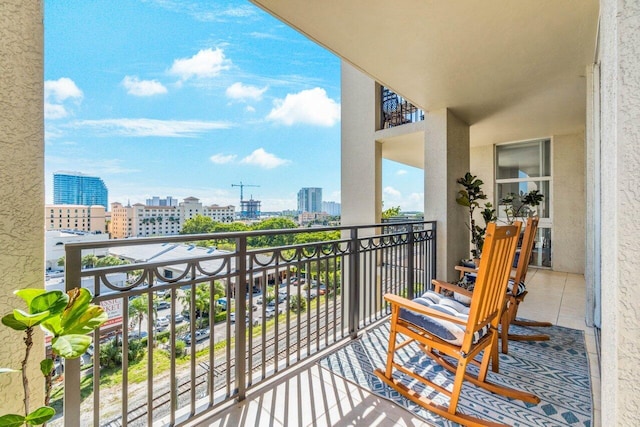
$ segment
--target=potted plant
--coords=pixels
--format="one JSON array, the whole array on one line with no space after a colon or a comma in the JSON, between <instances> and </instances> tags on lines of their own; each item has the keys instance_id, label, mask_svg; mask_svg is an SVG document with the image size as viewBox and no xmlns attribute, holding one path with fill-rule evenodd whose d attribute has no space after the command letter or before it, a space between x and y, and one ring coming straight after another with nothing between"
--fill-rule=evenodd
<instances>
[{"instance_id":1,"label":"potted plant","mask_svg":"<svg viewBox=\"0 0 640 427\"><path fill-rule=\"evenodd\" d=\"M539 206L545 197L536 189L528 192L527 193L521 192L519 194L511 193L507 195L500 200L500 204L504 206L504 211L507 217L507 223L510 224L519 219L524 221L527 218L536 214L535 207Z\"/></svg>"},{"instance_id":2,"label":"potted plant","mask_svg":"<svg viewBox=\"0 0 640 427\"><path fill-rule=\"evenodd\" d=\"M488 198L481 188L484 182L468 171L464 177L458 179L456 182L464 188L458 191L456 201L458 204L467 208L469 215L469 222L465 223L471 234L471 241L472 247L471 252L472 258L477 260L480 257L485 238L486 226L488 223L496 220L496 212L490 202L483 203L482 201ZM482 225L476 222L474 215L476 209L481 209Z\"/></svg>"},{"instance_id":3,"label":"potted plant","mask_svg":"<svg viewBox=\"0 0 640 427\"><path fill-rule=\"evenodd\" d=\"M0 373L21 373L24 392L24 414L8 414L0 416L0 427L44 424L55 415L55 410L49 406L54 361L57 356L67 359L80 357L93 341L89 333L101 326L109 318L100 306L91 303L92 296L88 289L76 288L65 293L59 290L49 291L42 289L23 289L13 292L27 304L27 310L17 308L2 318L2 324L15 330L24 332L25 354L21 364L21 369L0 368ZM44 405L32 411L30 407L27 366L31 349L33 345L33 333L36 326L40 327L52 336L51 346L53 354L40 362L40 369L45 378L45 398Z\"/></svg>"}]
</instances>

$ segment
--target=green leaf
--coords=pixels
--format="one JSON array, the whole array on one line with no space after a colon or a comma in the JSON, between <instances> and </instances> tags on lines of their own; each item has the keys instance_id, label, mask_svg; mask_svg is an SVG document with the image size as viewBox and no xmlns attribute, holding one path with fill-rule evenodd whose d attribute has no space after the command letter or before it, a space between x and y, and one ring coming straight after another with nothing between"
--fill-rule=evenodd
<instances>
[{"instance_id":1,"label":"green leaf","mask_svg":"<svg viewBox=\"0 0 640 427\"><path fill-rule=\"evenodd\" d=\"M0 374L5 373L9 373L20 372L22 371L14 369L8 368L0 368Z\"/></svg>"},{"instance_id":2,"label":"green leaf","mask_svg":"<svg viewBox=\"0 0 640 427\"><path fill-rule=\"evenodd\" d=\"M13 314L16 320L23 323L28 327L32 327L37 325L49 317L50 313L47 311L39 313L31 314L19 309L14 309Z\"/></svg>"},{"instance_id":3,"label":"green leaf","mask_svg":"<svg viewBox=\"0 0 640 427\"><path fill-rule=\"evenodd\" d=\"M44 293L47 292L45 289L40 289L29 288L25 289L22 289L14 291L15 295L21 298L25 301L27 306L28 306L32 303L31 302L35 297Z\"/></svg>"},{"instance_id":4,"label":"green leaf","mask_svg":"<svg viewBox=\"0 0 640 427\"><path fill-rule=\"evenodd\" d=\"M50 317L41 323L40 326L54 336L58 336L63 333L63 329L61 323L61 315L56 315L51 317Z\"/></svg>"},{"instance_id":5,"label":"green leaf","mask_svg":"<svg viewBox=\"0 0 640 427\"><path fill-rule=\"evenodd\" d=\"M64 358L72 359L81 356L88 348L92 341L91 337L86 335L73 334L69 335L63 335L59 337L54 337L52 341L52 350L57 354Z\"/></svg>"},{"instance_id":6,"label":"green leaf","mask_svg":"<svg viewBox=\"0 0 640 427\"><path fill-rule=\"evenodd\" d=\"M53 315L60 313L64 310L67 305L69 297L61 291L57 290L53 290L34 297L29 305L29 309L32 314L48 311Z\"/></svg>"},{"instance_id":7,"label":"green leaf","mask_svg":"<svg viewBox=\"0 0 640 427\"><path fill-rule=\"evenodd\" d=\"M55 410L51 407L47 406L43 406L28 414L24 421L31 425L40 425L45 423L55 415Z\"/></svg>"},{"instance_id":8,"label":"green leaf","mask_svg":"<svg viewBox=\"0 0 640 427\"><path fill-rule=\"evenodd\" d=\"M25 417L21 415L15 414L7 414L0 417L0 427L19 427L24 425L25 421Z\"/></svg>"},{"instance_id":9,"label":"green leaf","mask_svg":"<svg viewBox=\"0 0 640 427\"><path fill-rule=\"evenodd\" d=\"M67 292L70 299L66 308L62 313L61 324L63 329L72 328L74 327L69 325L74 325L78 318L82 316L89 305L92 298L91 294L87 289L81 288L75 288Z\"/></svg>"},{"instance_id":10,"label":"green leaf","mask_svg":"<svg viewBox=\"0 0 640 427\"><path fill-rule=\"evenodd\" d=\"M92 304L87 307L85 311L81 316L77 318L73 324L69 323L66 326L62 334L86 334L91 332L108 320L108 315L105 313L103 308L97 305Z\"/></svg>"},{"instance_id":11,"label":"green leaf","mask_svg":"<svg viewBox=\"0 0 640 427\"><path fill-rule=\"evenodd\" d=\"M40 369L44 376L48 376L52 371L54 367L54 361L51 359L46 358L48 359L43 359L40 363Z\"/></svg>"},{"instance_id":12,"label":"green leaf","mask_svg":"<svg viewBox=\"0 0 640 427\"><path fill-rule=\"evenodd\" d=\"M28 329L28 326L24 323L16 319L13 313L12 313L5 315L1 320L4 325L18 331L22 331Z\"/></svg>"}]
</instances>

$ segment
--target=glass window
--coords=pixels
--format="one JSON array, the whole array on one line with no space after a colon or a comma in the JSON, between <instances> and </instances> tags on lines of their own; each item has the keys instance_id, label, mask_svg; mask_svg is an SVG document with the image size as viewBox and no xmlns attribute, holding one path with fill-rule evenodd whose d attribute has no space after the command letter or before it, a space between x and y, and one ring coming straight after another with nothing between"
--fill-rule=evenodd
<instances>
[{"instance_id":1,"label":"glass window","mask_svg":"<svg viewBox=\"0 0 640 427\"><path fill-rule=\"evenodd\" d=\"M532 214L536 214L541 218L531 261L531 265L542 267L552 267L552 248L551 243L552 229L551 206L552 196L550 191L551 187L551 139L542 139L525 142L497 145L495 152L496 160L495 203L499 219L506 221L505 206L499 202L509 194L523 195L535 190L544 196L542 202L537 206L530 209L526 207L521 210L518 216L523 219ZM517 210L519 206L516 198L513 208Z\"/></svg>"},{"instance_id":2,"label":"glass window","mask_svg":"<svg viewBox=\"0 0 640 427\"><path fill-rule=\"evenodd\" d=\"M535 177L546 177L550 176L550 140L546 140L532 141L520 143L504 145L500 145L496 147L496 162L497 166L496 175L496 179L523 179Z\"/></svg>"},{"instance_id":3,"label":"glass window","mask_svg":"<svg viewBox=\"0 0 640 427\"><path fill-rule=\"evenodd\" d=\"M536 214L541 218L549 218L550 211L549 204L549 181L521 181L517 182L511 182L497 183L497 189L496 193L498 216L501 217L505 217L505 206L499 203L506 196L510 194L525 194L533 190L537 190L545 196L540 205L532 209L526 211L523 208L520 212L522 213L521 217L527 217L531 210L532 215ZM520 208L514 204L514 209Z\"/></svg>"}]
</instances>

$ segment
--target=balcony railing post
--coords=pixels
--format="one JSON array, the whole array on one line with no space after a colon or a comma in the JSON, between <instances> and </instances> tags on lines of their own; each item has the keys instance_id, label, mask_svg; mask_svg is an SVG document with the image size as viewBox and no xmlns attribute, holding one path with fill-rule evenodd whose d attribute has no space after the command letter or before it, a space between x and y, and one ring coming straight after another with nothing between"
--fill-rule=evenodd
<instances>
[{"instance_id":1,"label":"balcony railing post","mask_svg":"<svg viewBox=\"0 0 640 427\"><path fill-rule=\"evenodd\" d=\"M358 297L360 293L360 257L359 250L358 229L355 227L351 229L351 237L349 259L349 301L347 307L348 312L349 332L352 339L357 338L357 334L359 322L359 311L360 305Z\"/></svg>"},{"instance_id":2,"label":"balcony railing post","mask_svg":"<svg viewBox=\"0 0 640 427\"><path fill-rule=\"evenodd\" d=\"M407 268L407 295L409 299L415 299L415 271L414 267L415 253L415 247L414 249L415 242L412 224L407 224L406 228L407 236L407 260L406 264Z\"/></svg>"},{"instance_id":3,"label":"balcony railing post","mask_svg":"<svg viewBox=\"0 0 640 427\"><path fill-rule=\"evenodd\" d=\"M64 425L72 427L80 427L80 421L81 391L80 384L80 358L74 359L64 359L64 400L63 407ZM76 248L66 247L65 262L65 290L68 291L77 287L81 287L81 249Z\"/></svg>"},{"instance_id":4,"label":"balcony railing post","mask_svg":"<svg viewBox=\"0 0 640 427\"><path fill-rule=\"evenodd\" d=\"M247 350L246 327L244 319L246 315L247 277L247 236L242 236L237 239L237 259L236 267L237 275L235 321L235 373L237 396L238 401L244 400L246 396L246 358Z\"/></svg>"}]
</instances>

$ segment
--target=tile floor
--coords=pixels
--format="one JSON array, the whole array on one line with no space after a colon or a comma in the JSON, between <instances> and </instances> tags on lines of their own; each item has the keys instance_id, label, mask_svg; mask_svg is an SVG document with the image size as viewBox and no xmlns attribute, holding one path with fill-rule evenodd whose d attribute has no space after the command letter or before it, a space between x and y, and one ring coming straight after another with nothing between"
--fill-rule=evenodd
<instances>
[{"instance_id":1,"label":"tile floor","mask_svg":"<svg viewBox=\"0 0 640 427\"><path fill-rule=\"evenodd\" d=\"M190 426L343 426L423 426L428 425L401 407L366 391L319 367L316 361L322 356L318 356L305 365L286 375L273 380L252 391L245 401L231 405L225 410L205 419L190 421ZM584 330L590 359L594 412L594 426L600 427L600 378L594 331L585 325L584 317L585 297L585 283L582 275L532 269L528 274L528 286L529 294L519 310L518 316L534 320L548 321L561 326Z\"/></svg>"}]
</instances>

